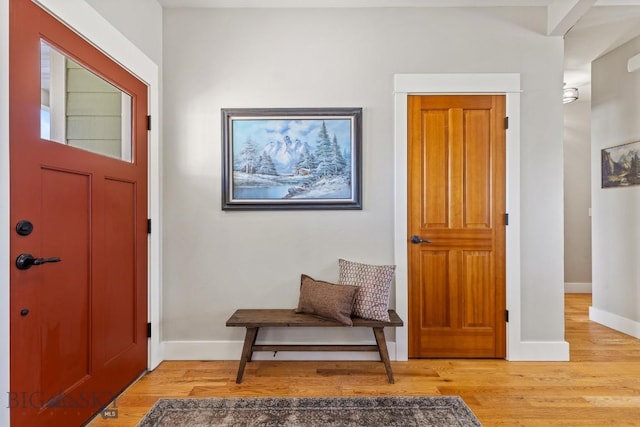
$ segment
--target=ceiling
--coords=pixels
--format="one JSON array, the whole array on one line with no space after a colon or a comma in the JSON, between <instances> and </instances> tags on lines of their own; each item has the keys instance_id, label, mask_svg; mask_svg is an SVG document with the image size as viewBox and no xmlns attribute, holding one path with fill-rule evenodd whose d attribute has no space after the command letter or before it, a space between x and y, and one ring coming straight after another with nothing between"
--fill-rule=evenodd
<instances>
[{"instance_id":1,"label":"ceiling","mask_svg":"<svg viewBox=\"0 0 640 427\"><path fill-rule=\"evenodd\" d=\"M580 100L590 100L591 62L630 40L640 35L640 0L624 6L595 6L585 14L581 18L565 36L565 49L564 76L567 87L577 87L580 92Z\"/></svg>"},{"instance_id":2,"label":"ceiling","mask_svg":"<svg viewBox=\"0 0 640 427\"><path fill-rule=\"evenodd\" d=\"M592 61L630 40L640 35L640 0L157 0L162 6L168 8L191 7L218 8L260 8L293 7L297 8L342 7L515 7L521 6L536 7L547 7L550 35L565 36L565 81L568 87L579 87L581 100L590 100L590 65Z\"/></svg>"}]
</instances>

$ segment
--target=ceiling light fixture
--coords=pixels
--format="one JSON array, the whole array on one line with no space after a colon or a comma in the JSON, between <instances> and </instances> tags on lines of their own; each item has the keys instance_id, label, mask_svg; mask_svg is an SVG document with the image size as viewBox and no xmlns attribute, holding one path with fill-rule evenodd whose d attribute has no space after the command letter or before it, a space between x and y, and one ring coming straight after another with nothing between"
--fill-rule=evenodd
<instances>
[{"instance_id":1,"label":"ceiling light fixture","mask_svg":"<svg viewBox=\"0 0 640 427\"><path fill-rule=\"evenodd\" d=\"M563 90L563 103L565 104L573 102L577 100L578 100L579 96L578 89L576 88L566 88L566 86Z\"/></svg>"}]
</instances>

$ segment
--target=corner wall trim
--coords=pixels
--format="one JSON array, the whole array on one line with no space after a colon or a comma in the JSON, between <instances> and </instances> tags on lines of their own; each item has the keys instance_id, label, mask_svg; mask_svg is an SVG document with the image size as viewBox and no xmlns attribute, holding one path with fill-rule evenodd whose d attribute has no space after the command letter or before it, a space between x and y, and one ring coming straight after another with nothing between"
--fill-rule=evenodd
<instances>
[{"instance_id":1,"label":"corner wall trim","mask_svg":"<svg viewBox=\"0 0 640 427\"><path fill-rule=\"evenodd\" d=\"M589 311L589 319L593 321L618 331L632 336L636 338L640 339L640 322L636 321L599 309L590 306Z\"/></svg>"}]
</instances>

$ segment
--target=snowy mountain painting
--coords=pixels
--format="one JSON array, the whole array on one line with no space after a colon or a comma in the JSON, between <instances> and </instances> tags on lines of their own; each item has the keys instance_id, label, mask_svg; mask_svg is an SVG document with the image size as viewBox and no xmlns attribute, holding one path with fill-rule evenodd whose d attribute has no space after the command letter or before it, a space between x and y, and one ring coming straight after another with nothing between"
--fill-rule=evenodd
<instances>
[{"instance_id":1,"label":"snowy mountain painting","mask_svg":"<svg viewBox=\"0 0 640 427\"><path fill-rule=\"evenodd\" d=\"M355 118L351 108L348 114L336 114L300 116L282 115L265 117L233 114L234 110L227 111L226 124L228 133L225 137L227 145L225 153L227 164L229 202L261 204L268 203L271 208L279 204L289 207L302 204L345 202L359 205L359 188L354 181L358 178L354 172L354 165L359 153L359 131L353 123L360 125L361 109L355 109L358 114Z\"/></svg>"},{"instance_id":2,"label":"snowy mountain painting","mask_svg":"<svg viewBox=\"0 0 640 427\"><path fill-rule=\"evenodd\" d=\"M626 186L640 185L640 142L633 142L626 144L603 149L601 153L602 188Z\"/></svg>"}]
</instances>

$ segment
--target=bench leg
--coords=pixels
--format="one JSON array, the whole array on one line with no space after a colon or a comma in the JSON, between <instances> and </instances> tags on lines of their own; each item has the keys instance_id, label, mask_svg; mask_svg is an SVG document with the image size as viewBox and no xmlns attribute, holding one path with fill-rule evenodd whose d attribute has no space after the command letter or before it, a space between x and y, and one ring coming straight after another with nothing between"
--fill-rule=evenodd
<instances>
[{"instance_id":1,"label":"bench leg","mask_svg":"<svg viewBox=\"0 0 640 427\"><path fill-rule=\"evenodd\" d=\"M385 368L388 378L389 383L394 384L394 378L390 363L388 351L383 327L373 327L373 330L376 341L381 359L384 364Z\"/></svg>"},{"instance_id":2,"label":"bench leg","mask_svg":"<svg viewBox=\"0 0 640 427\"><path fill-rule=\"evenodd\" d=\"M236 381L239 385L242 381L242 380L246 363L251 360L253 351L253 347L256 341L258 330L260 328L254 327L246 327L246 333L242 353L238 370Z\"/></svg>"}]
</instances>

